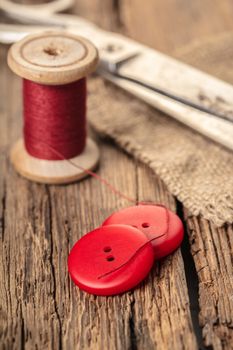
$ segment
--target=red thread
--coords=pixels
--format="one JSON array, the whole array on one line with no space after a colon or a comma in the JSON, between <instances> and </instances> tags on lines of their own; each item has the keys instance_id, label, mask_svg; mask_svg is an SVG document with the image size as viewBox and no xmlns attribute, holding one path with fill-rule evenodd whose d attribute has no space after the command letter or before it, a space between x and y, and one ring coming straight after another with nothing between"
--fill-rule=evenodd
<instances>
[{"instance_id":1,"label":"red thread","mask_svg":"<svg viewBox=\"0 0 233 350\"><path fill-rule=\"evenodd\" d=\"M58 153L62 154L64 159L69 159L82 153L84 149L86 141L86 79L84 78L77 81L64 85L51 86L39 84L25 79L23 81L24 128L24 134L25 146L29 154L37 158L51 160L56 160L60 159ZM51 147L58 152L52 151Z\"/></svg>"}]
</instances>

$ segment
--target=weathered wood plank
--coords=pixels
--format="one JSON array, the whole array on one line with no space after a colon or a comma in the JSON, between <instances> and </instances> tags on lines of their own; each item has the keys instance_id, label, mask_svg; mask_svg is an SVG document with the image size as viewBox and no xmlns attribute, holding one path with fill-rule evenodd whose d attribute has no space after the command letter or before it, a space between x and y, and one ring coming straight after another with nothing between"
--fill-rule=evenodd
<instances>
[{"instance_id":1,"label":"weathered wood plank","mask_svg":"<svg viewBox=\"0 0 233 350\"><path fill-rule=\"evenodd\" d=\"M232 330L233 318L233 282L232 259L233 255L232 242L232 226L216 229L207 221L200 218L189 218L186 214L186 223L188 229L191 249L199 281L200 324L203 329L203 336L205 345L210 346L214 349L233 349L233 334ZM124 24L125 31L134 38L146 44L170 54L185 45L196 40L200 41L204 37L213 35L232 29L231 13L233 4L230 0L222 1L212 0L190 2L182 1L148 1L146 6L142 6L139 1L132 2L127 0L119 7L121 20Z\"/></svg>"},{"instance_id":2,"label":"weathered wood plank","mask_svg":"<svg viewBox=\"0 0 233 350\"><path fill-rule=\"evenodd\" d=\"M4 223L4 233L2 243L3 274L2 285L2 309L7 311L4 315L2 342L4 347L13 349L24 348L70 349L75 347L97 349L109 348L114 349L142 347L150 349L155 347L173 349L185 348L190 349L197 349L190 315L187 290L181 253L177 252L163 263L157 266L145 283L133 292L112 298L97 298L80 292L69 279L66 265L68 253L74 242L86 232L97 226L115 209L129 205L126 201L116 197L94 179L88 179L80 183L67 186L51 187L30 183L16 174L8 161L3 180L7 183L2 196L4 204L1 209ZM102 145L101 150L101 161L100 174L129 196L164 203L175 209L174 201L160 182L145 169L135 165L134 161L109 145ZM10 146L21 132L19 127L20 107L20 81L11 74L2 63L6 74L2 84L6 91L7 110L4 114L4 129ZM7 99L10 91L13 99Z\"/></svg>"},{"instance_id":3,"label":"weathered wood plank","mask_svg":"<svg viewBox=\"0 0 233 350\"><path fill-rule=\"evenodd\" d=\"M54 253L54 261L56 280L56 298L62 325L62 341L63 347L69 349L76 343L78 347L96 349L126 349L135 347L153 349L156 345L160 348L173 349L185 348L190 349L196 349L195 336L193 332L181 255L177 252L163 263L155 268L150 276L141 287L132 292L119 296L106 298L90 296L78 290L69 280L66 267L66 262L68 251L76 240L89 230L99 225L107 215L117 208L129 205L125 200L118 199L92 179L85 183L84 182L73 188L73 185L58 191L56 187L50 187L51 198ZM102 149L101 156L105 158L99 173L107 179L111 173L111 181L126 194L134 198L136 193L134 189L138 188L139 198L152 199L174 207L174 202L171 196L165 191L164 186L147 171L139 169L136 177L134 162L110 146ZM61 235L61 227L66 223L66 235ZM98 200L94 201L87 200L91 195ZM125 173L125 178L119 175Z\"/></svg>"},{"instance_id":4,"label":"weathered wood plank","mask_svg":"<svg viewBox=\"0 0 233 350\"><path fill-rule=\"evenodd\" d=\"M132 348L136 342L149 349L156 344L179 349L189 340L189 349L195 349L195 339L192 330L188 307L187 292L184 281L184 275L180 253L176 253L161 266L156 269L142 287L131 293L116 298L95 298L79 291L69 279L66 264L68 252L75 241L84 233L99 225L107 215L117 208L126 206L128 203L124 200L117 198L94 179L89 179L77 184L66 186L45 186L31 183L18 176L8 162L7 171L5 201L3 248L2 255L3 263L2 280L5 293L1 292L1 303L6 305L8 310L4 316L5 329L2 341L6 348L16 349L49 348L57 349L62 347L69 349L75 347L96 349L111 348ZM101 148L102 162L100 174L106 178L111 176L111 181L126 194L136 199L137 189L139 197L163 202L174 207L174 201L159 181L157 186L148 171L139 169L137 175L134 161L110 146ZM5 85L14 97L13 109L9 109L15 121L11 127L16 129L9 140L9 145L20 131L18 127L18 113L20 100L19 81L14 79L11 73L7 71ZM178 293L183 294L181 299ZM173 303L172 297L177 301Z\"/></svg>"},{"instance_id":5,"label":"weathered wood plank","mask_svg":"<svg viewBox=\"0 0 233 350\"><path fill-rule=\"evenodd\" d=\"M138 349L180 349L184 348L191 349L196 349L197 345L189 309L190 308L185 277L183 262L180 249L173 254L156 265L150 276L149 287L144 290L140 288L135 291L135 306L134 325ZM163 184L153 172L143 165L138 164L137 171L138 200L145 200L161 203L175 211L176 207L175 200L167 191Z\"/></svg>"},{"instance_id":6,"label":"weathered wood plank","mask_svg":"<svg viewBox=\"0 0 233 350\"><path fill-rule=\"evenodd\" d=\"M1 307L3 314L1 321L1 328L2 334L1 347L8 349L33 348L38 344L55 345L59 336L58 320L54 302L55 288L53 278L53 272L51 264L52 242L49 224L50 220L46 188L29 182L18 176L10 165L7 152L2 148L7 159L5 165L6 169L4 173L4 191L2 199L4 210L2 219L3 227L1 245L2 260L1 269ZM5 126L1 133L4 137L5 132L8 147L21 132L20 121L21 108L19 102L21 98L20 81L13 76L6 67L1 60L4 77L1 81L2 87L1 91L6 91L4 115ZM42 332L45 326L48 332ZM6 57L6 49L4 55L4 62ZM10 94L13 99L8 99Z\"/></svg>"},{"instance_id":7,"label":"weathered wood plank","mask_svg":"<svg viewBox=\"0 0 233 350\"><path fill-rule=\"evenodd\" d=\"M118 208L128 205L125 201L115 197L93 179L88 179L78 184L56 187L49 187L30 183L17 176L5 158L5 146L11 144L20 133L19 120L20 87L19 83L2 64L1 77L1 90L5 96L1 100L1 112L0 125L2 130L0 142L4 151L1 155L0 190L0 223L2 264L0 268L2 277L0 291L2 317L0 331L2 335L1 347L9 349L30 348L65 348L119 349L136 348L193 349L197 348L192 326L182 259L179 251L156 267L142 287L120 297L108 298L93 297L81 292L70 282L66 267L66 261L69 250L77 238L94 227L98 226L107 215ZM147 6L127 1L122 4L121 12L116 12L112 1L98 1L94 3L90 1L77 1L77 11L107 28L118 29L120 19L130 35L152 46L168 52L196 38L232 27L229 15L231 7L231 2L194 2L181 2L185 9L181 20L177 22L179 3L169 1L168 5L161 1L156 4L161 11L153 11L154 3L148 1ZM232 268L230 251L232 252L232 228L216 230L205 221L189 217L187 224L189 228L191 248L199 278L200 305L201 309L200 323L203 327L205 343L216 349L230 349L232 336L232 307L231 298L226 298L227 294L232 295ZM169 195L161 182L141 165L136 166L132 160L109 145L104 144L101 148L102 163L100 169L100 174L105 177L110 177L110 181L127 194L136 198L159 201L175 209L174 199ZM210 15L212 20L207 23L204 16L205 11L211 3L213 9ZM147 21L139 22L144 15L147 10ZM149 34L156 24L156 33ZM0 59L5 57L5 48ZM202 264L207 260L208 268ZM9 100L9 90L13 98ZM191 18L196 14L195 21Z\"/></svg>"},{"instance_id":8,"label":"weathered wood plank","mask_svg":"<svg viewBox=\"0 0 233 350\"><path fill-rule=\"evenodd\" d=\"M192 255L194 260L199 281L199 294L200 314L199 316L200 324L203 328L203 335L205 346L211 346L215 349L233 349L233 266L232 262L233 246L233 227L229 226L218 229L204 219L193 217L187 218L187 224Z\"/></svg>"}]
</instances>

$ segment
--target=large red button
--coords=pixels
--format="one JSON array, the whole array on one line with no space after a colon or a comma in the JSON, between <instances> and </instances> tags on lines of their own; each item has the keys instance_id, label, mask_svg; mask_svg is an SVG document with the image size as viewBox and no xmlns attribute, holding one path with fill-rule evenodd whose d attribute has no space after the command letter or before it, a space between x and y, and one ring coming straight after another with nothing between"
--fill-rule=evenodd
<instances>
[{"instance_id":1,"label":"large red button","mask_svg":"<svg viewBox=\"0 0 233 350\"><path fill-rule=\"evenodd\" d=\"M131 289L140 283L148 274L154 262L154 252L151 244L143 233L137 229L126 225L112 225L98 228L82 237L74 246L71 251L68 260L68 268L72 279L80 288L90 293L98 295L112 295L121 293Z\"/></svg>"},{"instance_id":2,"label":"large red button","mask_svg":"<svg viewBox=\"0 0 233 350\"><path fill-rule=\"evenodd\" d=\"M141 205L129 207L114 213L104 221L103 225L121 224L130 225L135 227L142 231L148 238L150 240L154 238L157 238L151 242L154 248L155 255L155 259L159 259L168 255L172 252L179 247L182 241L184 232L182 223L178 216L166 208L161 206L155 205L148 205L144 204L146 205ZM161 234L164 236L158 238Z\"/></svg>"}]
</instances>

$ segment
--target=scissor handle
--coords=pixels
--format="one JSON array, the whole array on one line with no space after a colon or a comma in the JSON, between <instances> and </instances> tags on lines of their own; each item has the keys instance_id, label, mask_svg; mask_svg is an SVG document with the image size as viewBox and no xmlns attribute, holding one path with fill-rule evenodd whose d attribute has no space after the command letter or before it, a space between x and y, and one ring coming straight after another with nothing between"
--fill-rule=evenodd
<instances>
[{"instance_id":1,"label":"scissor handle","mask_svg":"<svg viewBox=\"0 0 233 350\"><path fill-rule=\"evenodd\" d=\"M58 29L63 29L68 31L77 33L85 28L93 28L94 24L82 18L80 18L75 15L60 13L57 14L56 12L69 8L76 0L54 0L49 3L36 5L25 5L11 2L13 0L0 0L0 10L5 11L6 16L12 18L18 22L23 23L23 25L19 24L0 24L0 43L5 43L9 44L19 40L30 33L57 28ZM30 26L26 24L31 24Z\"/></svg>"},{"instance_id":2,"label":"scissor handle","mask_svg":"<svg viewBox=\"0 0 233 350\"><path fill-rule=\"evenodd\" d=\"M14 3L10 0L1 0L0 5L0 9L6 13L9 17L16 19L25 19L32 15L34 13L40 11L40 14L47 15L63 11L69 8L74 4L74 0L53 0L48 3L29 5Z\"/></svg>"}]
</instances>

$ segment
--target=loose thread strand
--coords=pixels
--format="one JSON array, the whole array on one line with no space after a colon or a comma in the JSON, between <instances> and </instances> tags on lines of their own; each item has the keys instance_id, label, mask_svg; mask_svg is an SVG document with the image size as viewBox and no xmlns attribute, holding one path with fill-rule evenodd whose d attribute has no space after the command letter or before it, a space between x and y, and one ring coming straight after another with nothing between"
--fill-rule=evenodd
<instances>
[{"instance_id":1,"label":"loose thread strand","mask_svg":"<svg viewBox=\"0 0 233 350\"><path fill-rule=\"evenodd\" d=\"M61 153L57 151L51 146L47 144L45 145L50 148L61 160L64 160L68 162L73 166L81 170L98 180L106 186L114 193L122 198L126 199L127 200L132 203L139 205L140 204L146 204L146 202L138 202L131 198L127 196L123 193L114 187L113 185L96 173L81 166L75 163L71 160L64 157ZM119 270L130 263L139 253L142 250L149 244L153 241L158 239L166 235L169 231L169 222L170 222L168 209L164 205L160 204L152 204L158 206L159 206L165 209L166 217L166 223L167 221L166 229L164 233L147 241L146 243L139 247L131 257L125 262L116 268L109 271L99 276L98 275L98 279L101 279L108 276L113 273Z\"/></svg>"},{"instance_id":2,"label":"loose thread strand","mask_svg":"<svg viewBox=\"0 0 233 350\"><path fill-rule=\"evenodd\" d=\"M96 173L81 166L77 164L73 161L64 157L61 153L56 151L54 148L49 145L46 146L49 147L50 147L53 152L58 156L59 156L61 160L65 160L73 166L78 169L83 171L87 174L98 180L106 186L114 193L120 197L129 201L130 202L135 204L136 202L134 199L129 197L116 188L109 182L105 179Z\"/></svg>"}]
</instances>

